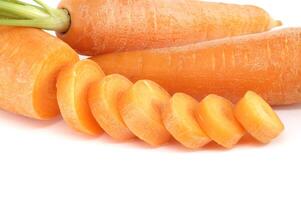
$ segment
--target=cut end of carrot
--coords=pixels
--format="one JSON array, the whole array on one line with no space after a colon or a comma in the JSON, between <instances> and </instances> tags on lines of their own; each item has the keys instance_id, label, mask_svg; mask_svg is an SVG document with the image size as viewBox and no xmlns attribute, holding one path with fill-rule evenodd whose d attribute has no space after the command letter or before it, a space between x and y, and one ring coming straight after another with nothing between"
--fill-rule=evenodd
<instances>
[{"instance_id":1,"label":"cut end of carrot","mask_svg":"<svg viewBox=\"0 0 301 200\"><path fill-rule=\"evenodd\" d=\"M277 27L284 25L283 24L281 20L271 20L271 22L269 26L269 30L270 29Z\"/></svg>"},{"instance_id":2,"label":"cut end of carrot","mask_svg":"<svg viewBox=\"0 0 301 200\"><path fill-rule=\"evenodd\" d=\"M275 138L284 130L284 126L280 119L267 102L261 97L254 92L248 91L245 95L237 104L235 108L235 115L238 120L242 125L254 138L263 143L268 143Z\"/></svg>"},{"instance_id":3,"label":"cut end of carrot","mask_svg":"<svg viewBox=\"0 0 301 200\"><path fill-rule=\"evenodd\" d=\"M230 101L222 97L215 95L209 95L202 100L198 106L197 111L197 118L202 128L209 137L214 141L224 147L229 149L239 142L239 141L246 132L236 119L235 120L234 113L234 109L233 111L234 105Z\"/></svg>"}]
</instances>

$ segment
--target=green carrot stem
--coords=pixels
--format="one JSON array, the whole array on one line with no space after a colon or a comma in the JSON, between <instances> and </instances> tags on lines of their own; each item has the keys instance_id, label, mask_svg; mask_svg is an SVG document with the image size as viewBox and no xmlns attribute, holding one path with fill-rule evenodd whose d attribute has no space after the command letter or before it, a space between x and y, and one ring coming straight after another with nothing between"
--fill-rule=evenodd
<instances>
[{"instance_id":1,"label":"green carrot stem","mask_svg":"<svg viewBox=\"0 0 301 200\"><path fill-rule=\"evenodd\" d=\"M58 32L66 32L69 28L71 20L68 11L64 9L54 8L50 7L41 0L32 0L38 5L35 5L18 0L0 0L0 25L12 26L31 27L49 30L52 30Z\"/></svg>"},{"instance_id":2,"label":"green carrot stem","mask_svg":"<svg viewBox=\"0 0 301 200\"><path fill-rule=\"evenodd\" d=\"M11 2L4 1L0 1L0 14L2 10L3 11L4 11L11 14L22 17L31 19L36 18L47 17L47 13L44 12L34 7L28 7L28 9L24 9L28 6L21 5Z\"/></svg>"},{"instance_id":3,"label":"green carrot stem","mask_svg":"<svg viewBox=\"0 0 301 200\"><path fill-rule=\"evenodd\" d=\"M48 14L52 15L53 13L51 8L45 3L41 0L34 0L34 1L45 9L45 12L46 10Z\"/></svg>"},{"instance_id":4,"label":"green carrot stem","mask_svg":"<svg viewBox=\"0 0 301 200\"><path fill-rule=\"evenodd\" d=\"M1 14L0 12L0 18L3 18L1 19L6 18L14 19L18 19L21 18L17 16L7 12L1 11L0 10Z\"/></svg>"}]
</instances>

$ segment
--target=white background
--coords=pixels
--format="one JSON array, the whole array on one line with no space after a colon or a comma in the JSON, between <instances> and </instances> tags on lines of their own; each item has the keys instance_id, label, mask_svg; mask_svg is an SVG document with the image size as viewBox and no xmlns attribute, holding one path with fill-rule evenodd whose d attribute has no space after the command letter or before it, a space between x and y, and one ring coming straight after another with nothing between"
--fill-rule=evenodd
<instances>
[{"instance_id":1,"label":"white background","mask_svg":"<svg viewBox=\"0 0 301 200\"><path fill-rule=\"evenodd\" d=\"M194 152L186 150L175 144L170 144L159 148L153 149L137 141L133 141L122 143L115 142L105 135L93 140L79 136L65 125L61 119L48 122L41 122L28 119L0 111L0 200L21 199L39 200L72 199L160 199L260 199L301 199L301 155L301 130L301 106L291 106L276 109L286 126L286 131L270 145L264 146L244 142L232 150L226 151L213 146ZM261 6L271 13L274 18L283 20L286 26L301 26L301 12L297 1L289 0L281 1L259 0L233 0L228 2L254 4ZM53 6L58 4L58 0L45 1Z\"/></svg>"}]
</instances>

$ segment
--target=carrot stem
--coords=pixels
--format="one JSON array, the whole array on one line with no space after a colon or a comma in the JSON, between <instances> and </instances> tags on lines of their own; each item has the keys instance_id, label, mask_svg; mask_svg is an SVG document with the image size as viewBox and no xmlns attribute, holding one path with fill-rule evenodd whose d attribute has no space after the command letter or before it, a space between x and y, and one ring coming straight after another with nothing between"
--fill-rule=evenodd
<instances>
[{"instance_id":1,"label":"carrot stem","mask_svg":"<svg viewBox=\"0 0 301 200\"><path fill-rule=\"evenodd\" d=\"M21 5L13 2L1 1L0 2L0 14L1 12L1 11L10 12L8 13L14 14L18 16L23 16L21 17L32 19L32 18L47 17L47 14L44 12L40 10L35 8L36 7L27 7L29 8L25 9L26 6L25 5Z\"/></svg>"},{"instance_id":2,"label":"carrot stem","mask_svg":"<svg viewBox=\"0 0 301 200\"><path fill-rule=\"evenodd\" d=\"M46 12L51 15L55 13L52 12L52 9L45 3L41 0L34 0L34 2L35 2L41 6L46 10L44 11L48 11Z\"/></svg>"},{"instance_id":3,"label":"carrot stem","mask_svg":"<svg viewBox=\"0 0 301 200\"><path fill-rule=\"evenodd\" d=\"M0 25L13 26L31 27L49 30L52 30L58 32L66 32L69 28L71 22L69 14L66 9L58 9L50 7L41 0L32 0L38 5L35 5L18 0L0 0Z\"/></svg>"},{"instance_id":4,"label":"carrot stem","mask_svg":"<svg viewBox=\"0 0 301 200\"><path fill-rule=\"evenodd\" d=\"M20 17L15 15L8 12L1 11L0 15L0 19L6 18L19 19Z\"/></svg>"},{"instance_id":5,"label":"carrot stem","mask_svg":"<svg viewBox=\"0 0 301 200\"><path fill-rule=\"evenodd\" d=\"M20 1L18 0L0 0L1 1L11 2L21 5L26 5L33 6L39 8L39 7L29 3Z\"/></svg>"}]
</instances>

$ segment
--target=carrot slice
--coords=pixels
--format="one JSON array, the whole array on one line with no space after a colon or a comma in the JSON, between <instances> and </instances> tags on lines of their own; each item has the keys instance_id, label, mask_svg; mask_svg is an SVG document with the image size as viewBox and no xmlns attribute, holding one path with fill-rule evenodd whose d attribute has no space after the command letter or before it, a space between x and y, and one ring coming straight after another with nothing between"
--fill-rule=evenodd
<instances>
[{"instance_id":1,"label":"carrot slice","mask_svg":"<svg viewBox=\"0 0 301 200\"><path fill-rule=\"evenodd\" d=\"M100 67L94 62L90 60L84 60L80 61L71 67L67 67L62 70L59 75L57 83L57 97L61 113L64 119L68 125L78 131L85 133L89 135L96 135L101 134L102 130L94 118L89 107L88 102L88 90L90 85L94 82L100 80L105 76Z\"/></svg>"},{"instance_id":2,"label":"carrot slice","mask_svg":"<svg viewBox=\"0 0 301 200\"><path fill-rule=\"evenodd\" d=\"M266 101L261 97L254 92L248 91L245 95L237 104L235 108L235 115L238 120L242 125L254 138L263 143L269 143L273 139L277 137L284 129L284 125L283 124L277 115Z\"/></svg>"},{"instance_id":3,"label":"carrot slice","mask_svg":"<svg viewBox=\"0 0 301 200\"><path fill-rule=\"evenodd\" d=\"M215 95L211 94L202 100L198 106L197 113L197 118L201 126L208 136L213 140L222 146L226 148L232 148L241 138L245 133L245 131L235 118L234 113L234 109L233 111L234 105L230 101L222 97Z\"/></svg>"},{"instance_id":4,"label":"carrot slice","mask_svg":"<svg viewBox=\"0 0 301 200\"><path fill-rule=\"evenodd\" d=\"M135 83L122 97L119 104L120 112L123 119L128 128L139 138L149 144L153 146L157 146L161 144L165 143L169 140L171 136L166 129L163 124L161 116L161 110L163 105L168 103L170 96L164 89L154 82L146 80L142 80Z\"/></svg>"},{"instance_id":5,"label":"carrot slice","mask_svg":"<svg viewBox=\"0 0 301 200\"><path fill-rule=\"evenodd\" d=\"M129 89L133 84L133 83L123 76L116 74L111 75L107 76L101 80L96 82L90 87L89 92L89 103L92 112L95 118L100 125L105 131L108 134L115 139L122 140L133 138L134 136L124 123L119 112L118 105L118 101L123 93Z\"/></svg>"},{"instance_id":6,"label":"carrot slice","mask_svg":"<svg viewBox=\"0 0 301 200\"><path fill-rule=\"evenodd\" d=\"M190 96L183 93L175 93L169 102L164 108L162 113L163 123L167 129L176 140L186 147L192 149L197 149L205 145L211 141L211 140L204 132L199 125L195 116L196 111L198 103L195 99Z\"/></svg>"}]
</instances>

